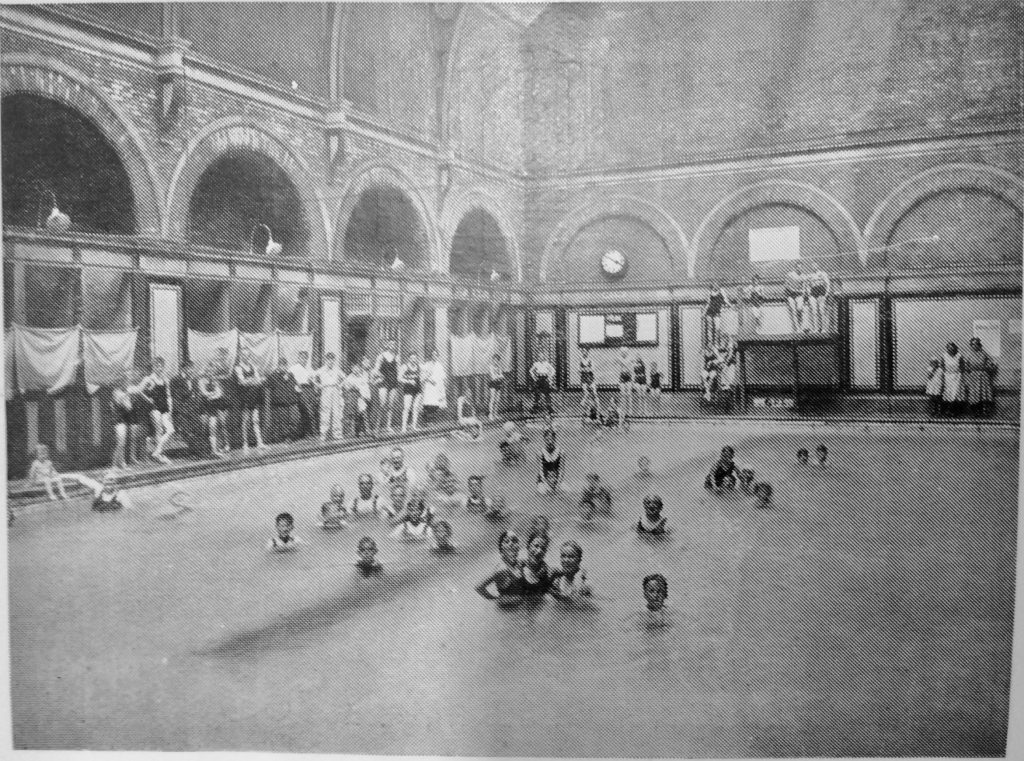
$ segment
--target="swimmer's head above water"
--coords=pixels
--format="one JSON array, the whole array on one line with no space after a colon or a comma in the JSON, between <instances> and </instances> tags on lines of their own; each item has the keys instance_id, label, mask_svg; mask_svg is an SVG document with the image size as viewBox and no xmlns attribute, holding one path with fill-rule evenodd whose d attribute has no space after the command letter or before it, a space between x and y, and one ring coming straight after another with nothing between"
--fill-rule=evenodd
<instances>
[{"instance_id":1,"label":"swimmer's head above water","mask_svg":"<svg viewBox=\"0 0 1024 761\"><path fill-rule=\"evenodd\" d=\"M275 517L275 526L277 533L279 539L286 541L290 538L292 530L294 529L294 518L289 512L282 512Z\"/></svg>"},{"instance_id":2,"label":"swimmer's head above water","mask_svg":"<svg viewBox=\"0 0 1024 761\"><path fill-rule=\"evenodd\" d=\"M668 596L668 586L666 578L661 573L653 573L645 577L642 584L644 595L648 609L652 611L657 611L662 609L665 601Z\"/></svg>"},{"instance_id":3,"label":"swimmer's head above water","mask_svg":"<svg viewBox=\"0 0 1024 761\"><path fill-rule=\"evenodd\" d=\"M504 562L510 566L514 566L518 563L520 542L517 534L510 531L505 531L499 536L498 543L499 552Z\"/></svg>"}]
</instances>

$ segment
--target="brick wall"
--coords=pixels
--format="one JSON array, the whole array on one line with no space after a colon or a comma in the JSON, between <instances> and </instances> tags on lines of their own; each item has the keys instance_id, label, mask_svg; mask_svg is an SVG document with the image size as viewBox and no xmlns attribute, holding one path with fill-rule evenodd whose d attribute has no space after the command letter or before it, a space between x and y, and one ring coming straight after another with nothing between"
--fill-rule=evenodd
<instances>
[{"instance_id":1,"label":"brick wall","mask_svg":"<svg viewBox=\"0 0 1024 761\"><path fill-rule=\"evenodd\" d=\"M529 170L541 173L608 167L659 166L710 157L757 155L815 147L968 133L1018 122L1024 15L1018 2L934 0L910 3L850 0L846 2L773 2L551 5L530 29L525 52L527 86L526 121Z\"/></svg>"}]
</instances>

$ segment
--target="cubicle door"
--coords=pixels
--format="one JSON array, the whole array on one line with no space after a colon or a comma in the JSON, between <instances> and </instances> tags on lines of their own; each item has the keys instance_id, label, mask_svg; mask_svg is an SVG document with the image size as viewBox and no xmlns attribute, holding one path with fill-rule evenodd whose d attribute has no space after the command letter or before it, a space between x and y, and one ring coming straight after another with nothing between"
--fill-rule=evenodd
<instances>
[{"instance_id":1,"label":"cubicle door","mask_svg":"<svg viewBox=\"0 0 1024 761\"><path fill-rule=\"evenodd\" d=\"M172 376L178 373L181 362L181 349L183 341L183 315L181 286L172 284L150 283L150 303L151 307L150 322L150 345L151 357L162 357L165 362L168 375Z\"/></svg>"}]
</instances>

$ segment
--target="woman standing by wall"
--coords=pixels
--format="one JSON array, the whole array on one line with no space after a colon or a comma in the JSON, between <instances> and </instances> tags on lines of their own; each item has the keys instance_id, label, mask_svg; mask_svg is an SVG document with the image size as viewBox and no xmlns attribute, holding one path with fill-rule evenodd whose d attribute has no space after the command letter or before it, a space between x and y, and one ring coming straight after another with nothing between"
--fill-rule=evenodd
<instances>
[{"instance_id":1,"label":"woman standing by wall","mask_svg":"<svg viewBox=\"0 0 1024 761\"><path fill-rule=\"evenodd\" d=\"M968 351L964 355L963 361L964 373L963 380L966 400L975 416L986 416L991 415L994 401L993 386L993 378L997 371L997 366L988 353L984 350L981 340L975 337L970 339Z\"/></svg>"}]
</instances>

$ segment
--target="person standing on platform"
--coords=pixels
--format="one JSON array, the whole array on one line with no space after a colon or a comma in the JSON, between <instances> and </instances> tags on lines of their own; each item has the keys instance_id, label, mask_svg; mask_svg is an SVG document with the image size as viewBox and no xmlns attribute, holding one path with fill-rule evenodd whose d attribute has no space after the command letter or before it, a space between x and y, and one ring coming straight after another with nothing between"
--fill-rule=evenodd
<instances>
[{"instance_id":1,"label":"person standing on platform","mask_svg":"<svg viewBox=\"0 0 1024 761\"><path fill-rule=\"evenodd\" d=\"M174 426L185 441L190 454L199 455L204 452L206 440L202 417L202 398L198 389L198 380L195 373L193 361L186 361L182 364L179 374L170 380L169 388L172 401L172 410Z\"/></svg>"},{"instance_id":2,"label":"person standing on platform","mask_svg":"<svg viewBox=\"0 0 1024 761\"><path fill-rule=\"evenodd\" d=\"M289 371L294 381L295 391L298 396L298 430L295 438L300 440L316 432L317 428L315 412L318 408L318 402L317 393L314 381L314 373L309 364L309 353L305 351L299 351L296 362L290 367Z\"/></svg>"},{"instance_id":3,"label":"person standing on platform","mask_svg":"<svg viewBox=\"0 0 1024 761\"><path fill-rule=\"evenodd\" d=\"M723 308L732 306L720 281L715 280L710 289L704 313L708 335L708 343L715 344L719 343L721 332L721 314Z\"/></svg>"},{"instance_id":4,"label":"person standing on platform","mask_svg":"<svg viewBox=\"0 0 1024 761\"><path fill-rule=\"evenodd\" d=\"M371 375L379 385L378 393L379 407L375 429L379 433L386 418L386 429L388 433L394 434L393 422L394 410L398 400L398 349L397 340L390 339L385 343L385 348L376 358Z\"/></svg>"},{"instance_id":5,"label":"person standing on platform","mask_svg":"<svg viewBox=\"0 0 1024 761\"><path fill-rule=\"evenodd\" d=\"M288 367L286 357L281 357L278 361L278 367L266 378L270 401L270 438L273 443L296 440L299 432L298 394L293 376Z\"/></svg>"},{"instance_id":6,"label":"person standing on platform","mask_svg":"<svg viewBox=\"0 0 1024 761\"><path fill-rule=\"evenodd\" d=\"M806 278L802 262L797 259L793 268L786 275L784 281L784 292L794 334L801 331L806 294Z\"/></svg>"},{"instance_id":7,"label":"person standing on platform","mask_svg":"<svg viewBox=\"0 0 1024 761\"><path fill-rule=\"evenodd\" d=\"M175 432L172 415L173 411L173 401L169 391L169 379L166 374L166 366L163 357L155 357L152 363L151 373L143 379L142 386L147 396L152 400L153 404L150 414L150 421L153 432L155 445L151 454L152 458L164 464L170 464L171 460L164 455L164 450Z\"/></svg>"},{"instance_id":8,"label":"person standing on platform","mask_svg":"<svg viewBox=\"0 0 1024 761\"><path fill-rule=\"evenodd\" d=\"M811 315L811 326L819 333L824 333L828 331L828 301L832 294L830 278L818 264L810 262L811 271L807 278L807 292Z\"/></svg>"},{"instance_id":9,"label":"person standing on platform","mask_svg":"<svg viewBox=\"0 0 1024 761\"><path fill-rule=\"evenodd\" d=\"M552 383L556 370L547 357L546 349L539 349L536 360L531 367L529 372L533 385L534 397L533 408L534 412L540 411L540 401L542 394L545 401L545 409L549 414L553 414L553 408L551 399Z\"/></svg>"},{"instance_id":10,"label":"person standing on platform","mask_svg":"<svg viewBox=\"0 0 1024 761\"><path fill-rule=\"evenodd\" d=\"M750 284L744 287L742 295L747 305L748 314L750 318L750 328L748 332L755 333L760 333L763 325L763 306L765 299L763 288L759 275L755 274L751 277Z\"/></svg>"},{"instance_id":11,"label":"person standing on platform","mask_svg":"<svg viewBox=\"0 0 1024 761\"><path fill-rule=\"evenodd\" d=\"M430 413L430 421L433 422L440 411L447 408L447 373L438 352L435 348L431 353L430 361L423 364L423 410Z\"/></svg>"},{"instance_id":12,"label":"person standing on platform","mask_svg":"<svg viewBox=\"0 0 1024 761\"><path fill-rule=\"evenodd\" d=\"M324 365L314 373L314 383L320 393L320 411L319 420L320 442L325 444L328 436L334 439L340 440L342 435L342 421L344 409L344 401L341 387L343 379L343 373L336 365L336 355L332 353L327 353L324 358Z\"/></svg>"}]
</instances>

